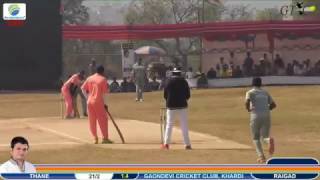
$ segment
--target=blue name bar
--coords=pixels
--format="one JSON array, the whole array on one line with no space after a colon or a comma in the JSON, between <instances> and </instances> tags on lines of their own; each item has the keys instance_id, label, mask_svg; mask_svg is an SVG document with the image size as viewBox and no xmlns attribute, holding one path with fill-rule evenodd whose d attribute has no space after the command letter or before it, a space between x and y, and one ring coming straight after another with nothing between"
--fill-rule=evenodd
<instances>
[{"instance_id":1,"label":"blue name bar","mask_svg":"<svg viewBox=\"0 0 320 180\"><path fill-rule=\"evenodd\" d=\"M5 179L76 179L74 173L70 174L55 174L37 173L28 174L20 173L4 173L0 175Z\"/></svg>"},{"instance_id":2,"label":"blue name bar","mask_svg":"<svg viewBox=\"0 0 320 180\"><path fill-rule=\"evenodd\" d=\"M116 174L111 174L110 178L115 179L257 179L314 179L318 177L318 173L270 173L266 174L260 173L256 174L232 173L145 173L141 174L133 173L128 174L124 173L114 173ZM24 173L15 174L11 173L1 174L4 179L76 179L75 174L50 174L43 173L23 174ZM89 179L99 179L102 177L95 177ZM86 175L84 179L88 179ZM84 178L79 178L82 179Z\"/></svg>"},{"instance_id":3,"label":"blue name bar","mask_svg":"<svg viewBox=\"0 0 320 180\"><path fill-rule=\"evenodd\" d=\"M276 173L272 174L252 174L255 178L262 179L313 179L317 177L319 175L317 174L310 174L294 173Z\"/></svg>"},{"instance_id":4,"label":"blue name bar","mask_svg":"<svg viewBox=\"0 0 320 180\"><path fill-rule=\"evenodd\" d=\"M137 178L138 179L252 179L254 178L250 175L252 174L234 173L190 173L146 173L142 174L139 174Z\"/></svg>"},{"instance_id":5,"label":"blue name bar","mask_svg":"<svg viewBox=\"0 0 320 180\"><path fill-rule=\"evenodd\" d=\"M267 164L276 164L281 165L285 164L296 165L318 165L319 163L316 159L310 158L273 158L269 160Z\"/></svg>"},{"instance_id":6,"label":"blue name bar","mask_svg":"<svg viewBox=\"0 0 320 180\"><path fill-rule=\"evenodd\" d=\"M124 173L115 173L112 178L113 179L252 179L254 178L250 175L252 174L232 173L179 173L150 173L138 174L132 173L128 174ZM25 174L21 173L17 174L9 173L5 173L7 174L1 174L1 176L5 179L76 179L76 178L75 174L47 174L43 173ZM99 178L93 178L96 179L101 179Z\"/></svg>"}]
</instances>

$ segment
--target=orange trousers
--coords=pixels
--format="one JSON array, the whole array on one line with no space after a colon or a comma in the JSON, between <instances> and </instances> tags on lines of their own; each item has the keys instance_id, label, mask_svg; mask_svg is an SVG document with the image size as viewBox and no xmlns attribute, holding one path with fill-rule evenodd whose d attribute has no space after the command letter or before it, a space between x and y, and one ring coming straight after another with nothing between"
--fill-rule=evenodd
<instances>
[{"instance_id":1,"label":"orange trousers","mask_svg":"<svg viewBox=\"0 0 320 180\"><path fill-rule=\"evenodd\" d=\"M65 117L69 116L70 117L74 116L73 115L73 108L72 97L70 93L68 88L64 87L62 87L61 90L61 92L65 102L66 111L65 112Z\"/></svg>"},{"instance_id":2,"label":"orange trousers","mask_svg":"<svg viewBox=\"0 0 320 180\"><path fill-rule=\"evenodd\" d=\"M98 138L97 131L97 122L98 122L100 129L101 132L104 139L108 139L108 117L105 109L104 108L104 104L102 103L92 103L88 102L87 109L90 128L91 133L94 138Z\"/></svg>"}]
</instances>

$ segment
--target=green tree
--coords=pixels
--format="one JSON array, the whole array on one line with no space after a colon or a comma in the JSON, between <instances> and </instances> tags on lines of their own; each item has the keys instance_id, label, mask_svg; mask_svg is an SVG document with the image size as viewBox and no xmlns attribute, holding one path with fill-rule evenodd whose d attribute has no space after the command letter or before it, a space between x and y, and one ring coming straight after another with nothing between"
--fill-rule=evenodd
<instances>
[{"instance_id":1,"label":"green tree","mask_svg":"<svg viewBox=\"0 0 320 180\"><path fill-rule=\"evenodd\" d=\"M224 9L222 15L223 19L227 21L244 21L253 20L253 12L254 12L252 8L248 5L245 5L242 4L238 5L231 5L224 7Z\"/></svg>"},{"instance_id":2,"label":"green tree","mask_svg":"<svg viewBox=\"0 0 320 180\"><path fill-rule=\"evenodd\" d=\"M125 17L125 22L130 25L137 24L166 24L195 23L200 23L204 21L213 21L219 19L220 15L218 9L222 6L211 3L211 0L144 0L139 1L133 1L130 5L127 13ZM181 64L184 69L186 69L188 65L187 63L188 55L193 54L199 54L200 50L200 40L197 36L196 38L177 38L169 40L156 40L148 41L149 44L155 44L164 49L167 53L173 60L173 62Z\"/></svg>"},{"instance_id":3,"label":"green tree","mask_svg":"<svg viewBox=\"0 0 320 180\"><path fill-rule=\"evenodd\" d=\"M267 8L263 10L258 10L256 13L256 19L259 20L282 20L282 16L279 9L275 8Z\"/></svg>"},{"instance_id":4,"label":"green tree","mask_svg":"<svg viewBox=\"0 0 320 180\"><path fill-rule=\"evenodd\" d=\"M62 9L62 17L63 25L82 25L87 24L87 23L89 19L88 8L82 5L83 0L63 0L61 1ZM80 63L79 65L77 53L79 53L81 49L83 49L88 42L83 41L79 40L64 40L63 43L63 70L62 79L66 79L71 73L74 73L80 69L81 65Z\"/></svg>"},{"instance_id":5,"label":"green tree","mask_svg":"<svg viewBox=\"0 0 320 180\"><path fill-rule=\"evenodd\" d=\"M88 22L89 18L88 8L82 5L83 0L62 0L63 12L62 11L63 20L63 24L68 25L72 24L76 25L81 24L85 24Z\"/></svg>"},{"instance_id":6,"label":"green tree","mask_svg":"<svg viewBox=\"0 0 320 180\"><path fill-rule=\"evenodd\" d=\"M202 11L203 20L204 22L217 21L221 20L222 19L222 15L225 10L225 6L224 8L223 4L219 3L221 1L213 0L204 0L203 3L203 9L202 7L203 13Z\"/></svg>"},{"instance_id":7,"label":"green tree","mask_svg":"<svg viewBox=\"0 0 320 180\"><path fill-rule=\"evenodd\" d=\"M150 0L144 0L142 1L133 1L130 5L127 13L125 16L125 22L128 24L162 24L171 23L169 6L168 5L168 1Z\"/></svg>"}]
</instances>

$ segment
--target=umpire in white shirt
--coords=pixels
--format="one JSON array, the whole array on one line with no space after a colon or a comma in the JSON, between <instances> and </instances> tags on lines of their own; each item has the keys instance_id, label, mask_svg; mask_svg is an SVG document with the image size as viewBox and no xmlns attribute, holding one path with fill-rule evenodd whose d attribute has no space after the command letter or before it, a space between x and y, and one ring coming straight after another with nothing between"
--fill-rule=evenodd
<instances>
[{"instance_id":1,"label":"umpire in white shirt","mask_svg":"<svg viewBox=\"0 0 320 180\"><path fill-rule=\"evenodd\" d=\"M181 71L175 68L172 72L172 76L164 89L164 97L166 101L167 113L166 111L167 117L167 123L166 127L164 140L164 144L162 144L162 149L169 149L170 140L171 138L172 130L174 123L174 119L176 115L178 115L180 119L180 123L182 131L185 147L186 151L191 149L190 138L189 139L187 112L188 103L187 102L190 97L190 90L189 86L187 82L182 75Z\"/></svg>"},{"instance_id":2,"label":"umpire in white shirt","mask_svg":"<svg viewBox=\"0 0 320 180\"><path fill-rule=\"evenodd\" d=\"M11 142L11 158L0 166L0 173L36 173L36 168L30 163L25 160L29 149L29 145L27 140L23 137L17 136L19 137L14 137Z\"/></svg>"}]
</instances>

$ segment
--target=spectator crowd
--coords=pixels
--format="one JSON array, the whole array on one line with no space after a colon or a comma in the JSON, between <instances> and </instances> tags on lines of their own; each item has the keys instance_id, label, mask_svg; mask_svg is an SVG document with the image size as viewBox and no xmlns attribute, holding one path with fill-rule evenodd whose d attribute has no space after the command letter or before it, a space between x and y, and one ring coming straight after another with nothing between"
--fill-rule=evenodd
<instances>
[{"instance_id":1,"label":"spectator crowd","mask_svg":"<svg viewBox=\"0 0 320 180\"><path fill-rule=\"evenodd\" d=\"M123 78L123 79L121 83L119 83L115 77L114 77L112 81L109 85L110 91L111 93L130 92L136 92L136 86L133 80L133 78L129 78L129 81L127 77ZM162 89L161 83L156 80L156 77L153 77L151 82L147 78L144 89L145 92L156 91Z\"/></svg>"},{"instance_id":2,"label":"spectator crowd","mask_svg":"<svg viewBox=\"0 0 320 180\"><path fill-rule=\"evenodd\" d=\"M310 59L300 60L294 59L294 57L292 61L284 61L282 57L278 54L275 55L274 59L270 58L267 53L262 54L261 58L257 59L253 59L250 52L246 52L246 57L242 59L237 58L234 52L230 52L229 57L225 59L225 57L220 57L218 62L215 66L210 68L206 73L199 71L195 73L191 67L185 72L185 78L190 79L197 78L197 86L200 88L207 88L209 79L224 78L238 78L243 77L266 76L320 76L320 59L313 66ZM173 69L170 65L165 73L165 77L158 77L160 80L157 81L156 76L150 78L145 80L144 91L147 92L161 90L163 89L165 84L170 77L170 74ZM123 78L121 83L117 82L116 78L113 78L113 80L110 84L110 93L127 92L135 92L136 90L135 84L133 78Z\"/></svg>"},{"instance_id":3,"label":"spectator crowd","mask_svg":"<svg viewBox=\"0 0 320 180\"><path fill-rule=\"evenodd\" d=\"M278 54L276 54L274 60L271 60L265 52L262 57L257 61L252 58L250 52L247 52L244 60L240 60L236 58L233 52L230 53L229 61L225 61L224 57L220 57L219 62L215 67L211 67L206 75L207 79L222 78L231 78L229 77L236 78L241 77L264 76L316 76L320 75L320 60L312 66L310 59L299 61L295 59L291 61L284 61L282 57Z\"/></svg>"}]
</instances>

